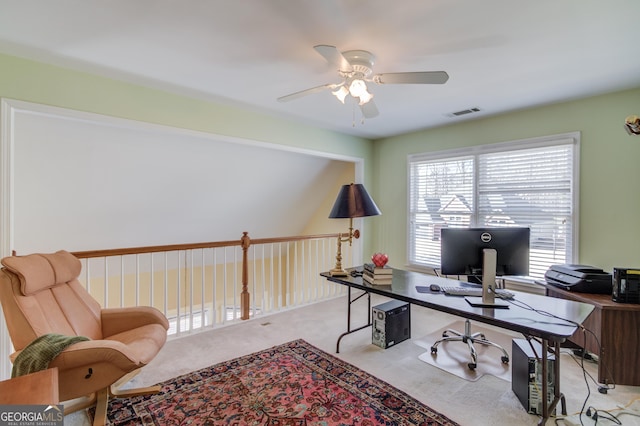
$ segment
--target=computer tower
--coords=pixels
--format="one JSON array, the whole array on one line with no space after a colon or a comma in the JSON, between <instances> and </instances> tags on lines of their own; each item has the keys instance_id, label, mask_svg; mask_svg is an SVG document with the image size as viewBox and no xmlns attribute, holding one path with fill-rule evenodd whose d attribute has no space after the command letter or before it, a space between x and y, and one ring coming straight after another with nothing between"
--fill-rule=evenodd
<instances>
[{"instance_id":1,"label":"computer tower","mask_svg":"<svg viewBox=\"0 0 640 426\"><path fill-rule=\"evenodd\" d=\"M534 340L529 341L525 339L512 339L512 346L511 364L512 372L512 389L528 413L542 415L542 383L543 378L542 373L542 345ZM548 354L547 363L547 402L550 403L554 400L554 384L555 356L552 354Z\"/></svg>"},{"instance_id":2,"label":"computer tower","mask_svg":"<svg viewBox=\"0 0 640 426\"><path fill-rule=\"evenodd\" d=\"M385 349L410 338L411 336L410 304L397 300L394 300L372 307L372 342L373 344Z\"/></svg>"}]
</instances>

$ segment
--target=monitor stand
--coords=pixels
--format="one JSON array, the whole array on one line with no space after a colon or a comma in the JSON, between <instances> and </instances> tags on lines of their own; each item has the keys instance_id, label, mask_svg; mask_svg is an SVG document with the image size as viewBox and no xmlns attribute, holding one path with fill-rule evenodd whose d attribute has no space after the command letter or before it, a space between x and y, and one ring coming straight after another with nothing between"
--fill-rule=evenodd
<instances>
[{"instance_id":1,"label":"monitor stand","mask_svg":"<svg viewBox=\"0 0 640 426\"><path fill-rule=\"evenodd\" d=\"M483 254L482 297L466 297L465 299L471 306L478 307L509 308L508 304L500 301L496 302L495 297L496 278L497 260L497 253L495 249L483 249Z\"/></svg>"}]
</instances>

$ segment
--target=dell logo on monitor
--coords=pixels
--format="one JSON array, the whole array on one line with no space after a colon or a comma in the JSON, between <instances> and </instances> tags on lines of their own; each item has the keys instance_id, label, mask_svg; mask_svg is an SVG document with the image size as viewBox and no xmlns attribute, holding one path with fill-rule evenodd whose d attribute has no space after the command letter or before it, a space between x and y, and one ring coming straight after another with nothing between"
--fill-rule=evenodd
<instances>
[{"instance_id":1,"label":"dell logo on monitor","mask_svg":"<svg viewBox=\"0 0 640 426\"><path fill-rule=\"evenodd\" d=\"M492 237L490 233L486 232L485 232L481 234L480 238L482 242L487 243L491 241Z\"/></svg>"}]
</instances>

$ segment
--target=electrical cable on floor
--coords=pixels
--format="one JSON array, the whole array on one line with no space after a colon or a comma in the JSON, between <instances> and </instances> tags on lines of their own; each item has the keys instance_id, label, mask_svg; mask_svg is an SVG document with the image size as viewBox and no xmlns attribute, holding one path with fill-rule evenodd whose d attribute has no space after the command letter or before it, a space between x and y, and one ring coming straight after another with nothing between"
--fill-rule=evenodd
<instances>
[{"instance_id":1,"label":"electrical cable on floor","mask_svg":"<svg viewBox=\"0 0 640 426\"><path fill-rule=\"evenodd\" d=\"M580 424L584 426L582 415L585 415L594 421L594 425L598 424L598 420L607 420L616 424L622 424L618 418L620 415L627 414L633 416L640 417L640 414L630 411L624 411L614 416L611 412L612 410L599 410L592 406L586 407L591 394L591 389L587 377L597 386L599 393L606 394L608 390L615 389L615 383L602 385L596 381L592 375L587 371L584 364L585 360L594 359L584 355L588 353L584 349L579 361L575 358L579 355L572 353L567 354L580 366L583 372L583 376L587 387L587 394L580 411L575 415L579 415ZM598 348L601 348L600 343L596 335L591 331L581 326L584 337L582 348L587 348L587 333L591 334L595 341ZM639 398L635 398L625 408L627 408ZM611 371L607 368L608 373L611 377ZM558 420L564 420L561 418L556 420L556 425Z\"/></svg>"},{"instance_id":2,"label":"electrical cable on floor","mask_svg":"<svg viewBox=\"0 0 640 426\"><path fill-rule=\"evenodd\" d=\"M586 405L591 395L591 391L587 377L588 373L584 365L584 357L582 357L580 365L582 369L583 373L583 377L587 388L587 395L580 410L579 417L581 425L584 425L582 418L584 411ZM583 343L586 348L586 343L587 337L586 328L582 327L584 340Z\"/></svg>"},{"instance_id":3,"label":"electrical cable on floor","mask_svg":"<svg viewBox=\"0 0 640 426\"><path fill-rule=\"evenodd\" d=\"M609 384L600 384L591 374L587 373L589 377L595 386L597 386L600 393L605 394L610 390L614 390L616 386L615 383ZM581 363L578 361L578 357L584 360L591 361L595 364L600 363L587 355L589 354L585 352L585 356L581 356L577 355L571 351L569 352L564 352L568 355L581 367Z\"/></svg>"},{"instance_id":4,"label":"electrical cable on floor","mask_svg":"<svg viewBox=\"0 0 640 426\"><path fill-rule=\"evenodd\" d=\"M593 424L597 425L599 419L603 419L608 420L618 425L622 425L621 421L614 415L606 411L602 410L594 409L596 408L590 406L587 410L586 415L596 422Z\"/></svg>"},{"instance_id":5,"label":"electrical cable on floor","mask_svg":"<svg viewBox=\"0 0 640 426\"><path fill-rule=\"evenodd\" d=\"M640 398L635 398L626 405L625 406L607 410L597 409L593 406L589 406L585 414L591 419L594 420L594 425L597 425L598 421L602 419L607 420L616 424L622 425L620 418L621 416L626 415L640 418L640 412L628 410L628 409L632 404L640 399ZM615 414L611 412L621 410L621 411Z\"/></svg>"}]
</instances>

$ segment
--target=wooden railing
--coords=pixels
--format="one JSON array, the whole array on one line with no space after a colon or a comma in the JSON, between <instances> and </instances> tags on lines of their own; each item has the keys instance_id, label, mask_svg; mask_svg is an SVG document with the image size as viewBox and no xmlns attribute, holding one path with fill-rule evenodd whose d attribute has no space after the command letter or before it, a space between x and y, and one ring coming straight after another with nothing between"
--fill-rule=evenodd
<instances>
[{"instance_id":1,"label":"wooden railing","mask_svg":"<svg viewBox=\"0 0 640 426\"><path fill-rule=\"evenodd\" d=\"M332 269L335 264L338 237L345 234L337 234L251 239L245 231L240 240L72 252L83 262L83 273L80 279L92 295L105 307L117 307L141 305L155 306L173 321L171 332L177 334L265 314L343 295L345 289L327 282L319 276L320 272ZM344 267L353 266L353 248L343 244L342 261Z\"/></svg>"}]
</instances>

